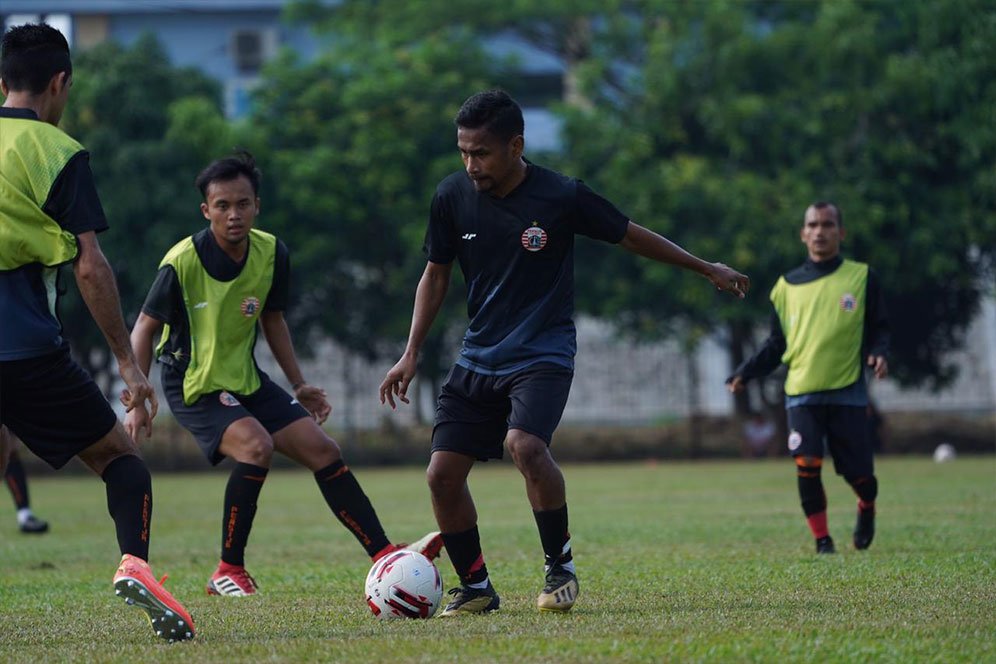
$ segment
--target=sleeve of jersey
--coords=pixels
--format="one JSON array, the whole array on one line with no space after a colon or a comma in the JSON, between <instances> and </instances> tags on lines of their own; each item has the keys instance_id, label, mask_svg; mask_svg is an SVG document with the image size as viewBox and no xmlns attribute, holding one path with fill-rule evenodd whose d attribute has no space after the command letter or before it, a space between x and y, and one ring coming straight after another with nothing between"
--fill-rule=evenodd
<instances>
[{"instance_id":1,"label":"sleeve of jersey","mask_svg":"<svg viewBox=\"0 0 996 664\"><path fill-rule=\"evenodd\" d=\"M583 182L579 180L576 187L576 199L575 232L596 239L615 244L620 243L626 234L629 223L629 218L615 207L611 202L596 193Z\"/></svg>"},{"instance_id":2,"label":"sleeve of jersey","mask_svg":"<svg viewBox=\"0 0 996 664\"><path fill-rule=\"evenodd\" d=\"M178 279L174 267L165 264L158 272L142 307L142 312L148 316L162 322L172 325L176 323L178 314L182 311L182 295Z\"/></svg>"},{"instance_id":3,"label":"sleeve of jersey","mask_svg":"<svg viewBox=\"0 0 996 664\"><path fill-rule=\"evenodd\" d=\"M444 264L452 263L457 254L455 222L449 205L444 194L437 190L433 197L430 207L430 215L423 245L423 251L430 262Z\"/></svg>"},{"instance_id":4,"label":"sleeve of jersey","mask_svg":"<svg viewBox=\"0 0 996 664\"><path fill-rule=\"evenodd\" d=\"M285 244L278 239L276 245L276 251L273 280L264 307L264 311L286 311L289 301L290 277L290 268L289 251Z\"/></svg>"},{"instance_id":5,"label":"sleeve of jersey","mask_svg":"<svg viewBox=\"0 0 996 664\"><path fill-rule=\"evenodd\" d=\"M888 354L891 338L891 333L886 309L884 293L880 286L880 282L875 271L869 268L866 298L866 314L864 332L865 346L865 354L884 356Z\"/></svg>"},{"instance_id":6,"label":"sleeve of jersey","mask_svg":"<svg viewBox=\"0 0 996 664\"><path fill-rule=\"evenodd\" d=\"M93 231L98 233L107 230L109 226L98 195L89 163L87 151L80 151L69 160L57 178L43 207L44 212L58 222L61 227L77 236L83 233Z\"/></svg>"},{"instance_id":7,"label":"sleeve of jersey","mask_svg":"<svg viewBox=\"0 0 996 664\"><path fill-rule=\"evenodd\" d=\"M741 364L726 381L731 383L733 376L740 375L745 382L755 378L766 376L780 366L782 356L786 349L786 341L777 312L772 310L770 321L770 332L768 337L755 354L741 363Z\"/></svg>"}]
</instances>

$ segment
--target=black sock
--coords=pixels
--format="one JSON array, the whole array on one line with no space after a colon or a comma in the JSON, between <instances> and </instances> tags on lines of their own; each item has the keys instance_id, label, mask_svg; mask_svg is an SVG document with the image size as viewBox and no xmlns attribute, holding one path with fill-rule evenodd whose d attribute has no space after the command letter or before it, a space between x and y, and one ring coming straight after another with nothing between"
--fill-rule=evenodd
<instances>
[{"instance_id":1,"label":"black sock","mask_svg":"<svg viewBox=\"0 0 996 664\"><path fill-rule=\"evenodd\" d=\"M867 510L869 509L873 510L878 491L878 487L877 478L873 475L854 478L846 478L851 487L854 492L865 506L863 509Z\"/></svg>"},{"instance_id":2,"label":"black sock","mask_svg":"<svg viewBox=\"0 0 996 664\"><path fill-rule=\"evenodd\" d=\"M572 561L572 553L570 549L564 550L565 546L570 540L570 534L568 530L568 512L566 504L559 509L533 512L538 527L545 558L545 563L548 568L556 564L564 564Z\"/></svg>"},{"instance_id":3,"label":"black sock","mask_svg":"<svg viewBox=\"0 0 996 664\"><path fill-rule=\"evenodd\" d=\"M244 554L256 512L258 498L269 469L251 464L238 462L235 466L229 478L225 491L222 536L222 561L232 565L244 566Z\"/></svg>"},{"instance_id":4,"label":"black sock","mask_svg":"<svg viewBox=\"0 0 996 664\"><path fill-rule=\"evenodd\" d=\"M25 470L23 464L18 456L12 456L9 460L5 474L5 480L14 500L15 505L18 510L29 507L29 498Z\"/></svg>"},{"instance_id":5,"label":"black sock","mask_svg":"<svg viewBox=\"0 0 996 664\"><path fill-rule=\"evenodd\" d=\"M315 479L326 502L336 517L356 538L371 558L390 544L377 515L373 507L354 476L341 459L315 473Z\"/></svg>"},{"instance_id":6,"label":"black sock","mask_svg":"<svg viewBox=\"0 0 996 664\"><path fill-rule=\"evenodd\" d=\"M152 498L151 477L144 460L131 454L114 459L101 474L106 487L108 510L115 524L119 548L122 555L129 554L148 561L150 527L153 503Z\"/></svg>"},{"instance_id":7,"label":"black sock","mask_svg":"<svg viewBox=\"0 0 996 664\"><path fill-rule=\"evenodd\" d=\"M481 548L478 528L475 524L471 529L457 533L442 533L444 545L455 570L463 584L471 584L483 582L488 578L488 573Z\"/></svg>"}]
</instances>

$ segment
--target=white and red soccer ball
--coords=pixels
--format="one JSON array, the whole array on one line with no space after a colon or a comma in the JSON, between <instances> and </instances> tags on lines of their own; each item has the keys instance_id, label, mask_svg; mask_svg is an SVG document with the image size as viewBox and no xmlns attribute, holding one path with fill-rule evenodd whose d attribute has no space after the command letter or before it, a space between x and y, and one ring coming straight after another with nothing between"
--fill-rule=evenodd
<instances>
[{"instance_id":1,"label":"white and red soccer ball","mask_svg":"<svg viewBox=\"0 0 996 664\"><path fill-rule=\"evenodd\" d=\"M414 551L402 550L388 554L373 564L367 576L365 585L366 601L372 613L380 619L410 618L423 619L432 617L440 605L443 593L441 577L435 565L423 555Z\"/></svg>"}]
</instances>

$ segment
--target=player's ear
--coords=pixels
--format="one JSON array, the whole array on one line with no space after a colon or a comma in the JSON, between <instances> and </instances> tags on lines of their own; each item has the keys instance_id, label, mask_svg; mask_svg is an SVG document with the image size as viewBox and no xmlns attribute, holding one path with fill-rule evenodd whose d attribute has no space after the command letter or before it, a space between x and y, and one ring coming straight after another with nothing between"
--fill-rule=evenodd
<instances>
[{"instance_id":1,"label":"player's ear","mask_svg":"<svg viewBox=\"0 0 996 664\"><path fill-rule=\"evenodd\" d=\"M257 196L255 199L255 213L256 215L260 214L261 209L260 198Z\"/></svg>"},{"instance_id":2,"label":"player's ear","mask_svg":"<svg viewBox=\"0 0 996 664\"><path fill-rule=\"evenodd\" d=\"M524 137L521 135L517 135L511 139L510 147L513 159L517 159L522 156L524 149Z\"/></svg>"},{"instance_id":3,"label":"player's ear","mask_svg":"<svg viewBox=\"0 0 996 664\"><path fill-rule=\"evenodd\" d=\"M839 237L840 240L844 240L846 235L846 232L844 227L840 226L838 221Z\"/></svg>"},{"instance_id":4,"label":"player's ear","mask_svg":"<svg viewBox=\"0 0 996 664\"><path fill-rule=\"evenodd\" d=\"M206 202L201 202L200 207L201 211L204 218L210 220L209 208Z\"/></svg>"}]
</instances>

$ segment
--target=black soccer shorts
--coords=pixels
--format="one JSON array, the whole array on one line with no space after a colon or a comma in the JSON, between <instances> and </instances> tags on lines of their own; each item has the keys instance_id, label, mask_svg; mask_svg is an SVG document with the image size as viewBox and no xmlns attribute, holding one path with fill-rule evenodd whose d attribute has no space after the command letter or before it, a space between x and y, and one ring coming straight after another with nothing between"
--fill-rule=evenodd
<instances>
[{"instance_id":1,"label":"black soccer shorts","mask_svg":"<svg viewBox=\"0 0 996 664\"><path fill-rule=\"evenodd\" d=\"M509 429L519 429L543 439L549 446L567 402L573 378L572 369L550 363L539 363L508 375L493 376L476 373L459 366L454 366L442 387L437 406L432 441L432 451L454 451L482 460L503 458L505 438Z\"/></svg>"},{"instance_id":2,"label":"black soccer shorts","mask_svg":"<svg viewBox=\"0 0 996 664\"><path fill-rule=\"evenodd\" d=\"M272 381L265 372L260 371L261 387L249 396L226 391L215 391L203 395L189 406L183 402L183 373L163 364L161 373L163 389L172 412L177 421L192 434L204 454L212 465L217 465L225 458L218 450L225 430L234 422L245 417L254 417L271 435L302 418L311 417L307 410L292 396Z\"/></svg>"},{"instance_id":3,"label":"black soccer shorts","mask_svg":"<svg viewBox=\"0 0 996 664\"><path fill-rule=\"evenodd\" d=\"M0 424L6 425L31 451L54 468L61 468L72 458L104 437L113 429L117 420L115 413L89 374L71 358L68 344L64 343L56 352L33 358L0 362Z\"/></svg>"},{"instance_id":4,"label":"black soccer shorts","mask_svg":"<svg viewBox=\"0 0 996 664\"><path fill-rule=\"evenodd\" d=\"M810 405L788 408L789 439L788 450L794 456L810 456L822 458L828 449L833 459L836 473L845 477L861 477L873 475L874 470L872 446L868 437L869 426L866 409L862 406L823 405Z\"/></svg>"}]
</instances>

